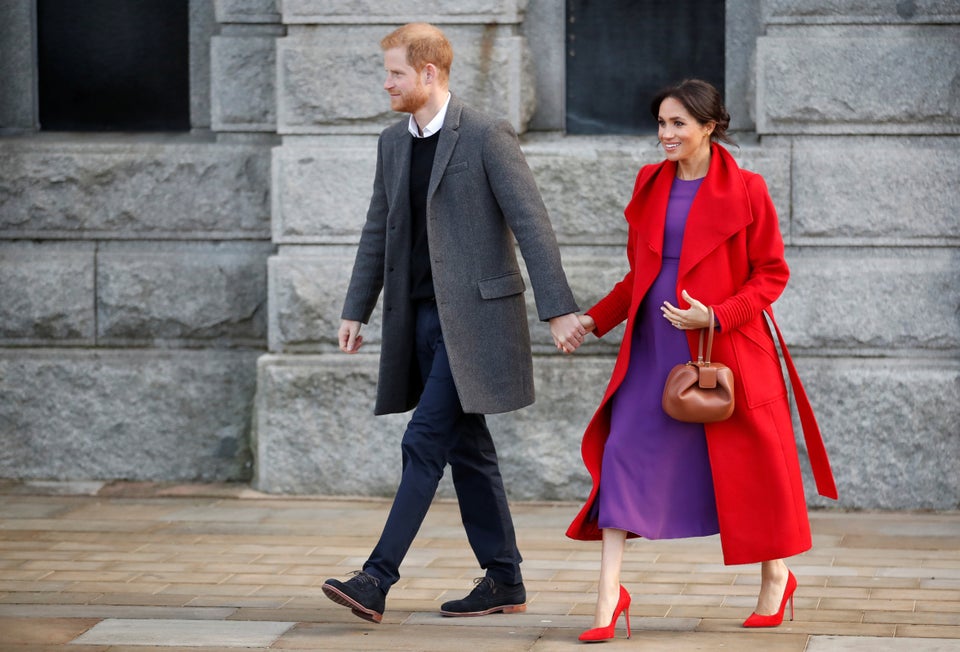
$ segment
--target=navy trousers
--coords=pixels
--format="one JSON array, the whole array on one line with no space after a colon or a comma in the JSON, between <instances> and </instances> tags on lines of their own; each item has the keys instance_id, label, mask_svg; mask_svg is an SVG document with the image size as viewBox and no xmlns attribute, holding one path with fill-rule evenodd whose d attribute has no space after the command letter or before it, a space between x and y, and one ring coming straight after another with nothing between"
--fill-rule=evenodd
<instances>
[{"instance_id":1,"label":"navy trousers","mask_svg":"<svg viewBox=\"0 0 960 652\"><path fill-rule=\"evenodd\" d=\"M425 386L402 439L402 474L398 489L380 539L362 570L380 579L380 587L386 592L399 578L399 567L418 531L433 499L446 465L450 465L462 520L469 542L481 568L498 583L515 584L522 581L519 565L521 560L493 441L483 415L464 413L452 378L435 302L420 302L417 309L416 338L416 355Z\"/></svg>"}]
</instances>

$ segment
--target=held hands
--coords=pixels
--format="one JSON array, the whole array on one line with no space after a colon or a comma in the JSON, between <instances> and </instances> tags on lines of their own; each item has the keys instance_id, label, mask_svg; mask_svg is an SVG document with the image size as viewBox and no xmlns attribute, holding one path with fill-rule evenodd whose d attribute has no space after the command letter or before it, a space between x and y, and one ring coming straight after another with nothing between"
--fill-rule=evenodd
<instances>
[{"instance_id":1,"label":"held hands","mask_svg":"<svg viewBox=\"0 0 960 652\"><path fill-rule=\"evenodd\" d=\"M339 349L344 352L352 354L357 352L363 343L363 338L359 333L361 326L361 322L349 320L342 320L338 333Z\"/></svg>"},{"instance_id":2,"label":"held hands","mask_svg":"<svg viewBox=\"0 0 960 652\"><path fill-rule=\"evenodd\" d=\"M588 331L582 323L582 318L573 313L555 317L549 320L550 328L553 339L557 349L569 354L573 353L583 342L585 336Z\"/></svg>"},{"instance_id":3,"label":"held hands","mask_svg":"<svg viewBox=\"0 0 960 652\"><path fill-rule=\"evenodd\" d=\"M664 317L675 327L681 330L695 330L708 327L709 323L709 313L707 307L702 303L691 297L684 289L681 294L684 300L689 303L691 307L686 310L682 310L665 301L661 307L661 311Z\"/></svg>"}]
</instances>

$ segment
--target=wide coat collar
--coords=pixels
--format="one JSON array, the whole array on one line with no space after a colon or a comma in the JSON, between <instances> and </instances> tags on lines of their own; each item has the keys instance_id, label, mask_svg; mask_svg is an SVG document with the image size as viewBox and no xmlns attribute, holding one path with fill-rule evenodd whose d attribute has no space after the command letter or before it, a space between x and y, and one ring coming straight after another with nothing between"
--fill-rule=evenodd
<instances>
[{"instance_id":1,"label":"wide coat collar","mask_svg":"<svg viewBox=\"0 0 960 652\"><path fill-rule=\"evenodd\" d=\"M739 167L728 151L717 143L712 143L710 166L691 206L686 223L678 274L681 279L697 264L724 241L750 224L753 220L748 192ZM672 185L677 173L677 163L664 160L661 164L645 167L637 181L633 196L625 210L625 216L630 226L636 230L638 247L645 243L658 258L662 258L663 240L667 205Z\"/></svg>"}]
</instances>

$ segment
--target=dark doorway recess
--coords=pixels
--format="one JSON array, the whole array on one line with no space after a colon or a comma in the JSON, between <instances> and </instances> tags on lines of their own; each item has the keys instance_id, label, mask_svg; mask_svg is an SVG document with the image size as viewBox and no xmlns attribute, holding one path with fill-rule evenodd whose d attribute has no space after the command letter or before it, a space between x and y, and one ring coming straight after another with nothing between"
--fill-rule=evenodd
<instances>
[{"instance_id":1,"label":"dark doorway recess","mask_svg":"<svg viewBox=\"0 0 960 652\"><path fill-rule=\"evenodd\" d=\"M37 0L39 89L39 116L42 130L105 131L181 131L190 129L188 0Z\"/></svg>"},{"instance_id":2,"label":"dark doorway recess","mask_svg":"<svg viewBox=\"0 0 960 652\"><path fill-rule=\"evenodd\" d=\"M567 0L566 49L566 130L572 134L644 134L656 132L656 123L649 113L650 98L661 88L689 77L706 79L724 93L725 3L721 0Z\"/></svg>"}]
</instances>

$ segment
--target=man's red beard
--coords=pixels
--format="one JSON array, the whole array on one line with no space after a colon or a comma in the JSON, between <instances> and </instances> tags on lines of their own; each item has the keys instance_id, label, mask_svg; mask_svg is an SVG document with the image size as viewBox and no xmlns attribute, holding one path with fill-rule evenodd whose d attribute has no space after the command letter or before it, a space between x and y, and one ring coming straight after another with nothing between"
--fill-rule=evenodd
<instances>
[{"instance_id":1,"label":"man's red beard","mask_svg":"<svg viewBox=\"0 0 960 652\"><path fill-rule=\"evenodd\" d=\"M396 112L414 113L426 105L429 99L429 94L426 89L420 84L412 93L407 95L394 96L390 98L398 103L392 102L392 107Z\"/></svg>"}]
</instances>

